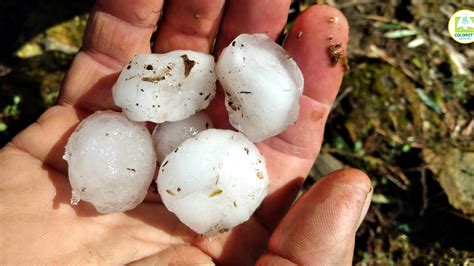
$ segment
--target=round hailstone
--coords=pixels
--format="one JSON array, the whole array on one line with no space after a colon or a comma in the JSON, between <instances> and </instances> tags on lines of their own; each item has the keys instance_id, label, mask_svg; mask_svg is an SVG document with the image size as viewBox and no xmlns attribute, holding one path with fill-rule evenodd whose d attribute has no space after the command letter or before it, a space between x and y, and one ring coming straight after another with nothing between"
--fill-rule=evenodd
<instances>
[{"instance_id":1,"label":"round hailstone","mask_svg":"<svg viewBox=\"0 0 474 266\"><path fill-rule=\"evenodd\" d=\"M216 70L218 78L226 94L226 107L229 112L230 123L237 129L245 134L250 140L257 142L279 134L296 121L299 113L299 99L303 91L304 81L303 76L295 61L289 57L285 50L264 34L241 34L227 47L222 52L217 63Z\"/></svg>"},{"instance_id":2,"label":"round hailstone","mask_svg":"<svg viewBox=\"0 0 474 266\"><path fill-rule=\"evenodd\" d=\"M63 158L68 162L68 172L72 190L71 204L75 205L81 200L92 203L99 212L104 213L126 211L134 208L145 199L148 188L152 181L156 165L156 157L153 147L151 136L144 124L130 121L123 114L109 111L95 113L84 120L79 124L68 140Z\"/></svg>"},{"instance_id":3,"label":"round hailstone","mask_svg":"<svg viewBox=\"0 0 474 266\"><path fill-rule=\"evenodd\" d=\"M203 131L194 137L186 140L179 146L177 151L169 154L161 165L157 182L159 193L164 204L171 211L185 224L197 233L211 235L233 227L248 220L267 194L267 189L269 181L264 158L253 143L240 133L231 130L209 129Z\"/></svg>"},{"instance_id":4,"label":"round hailstone","mask_svg":"<svg viewBox=\"0 0 474 266\"><path fill-rule=\"evenodd\" d=\"M215 85L216 77L214 71L215 66L214 59L212 55L191 51L178 50L164 54L137 54L130 63L124 68L112 90L115 104L121 107L126 115L133 121L151 121L157 123L182 120L207 107L215 95Z\"/></svg>"},{"instance_id":5,"label":"round hailstone","mask_svg":"<svg viewBox=\"0 0 474 266\"><path fill-rule=\"evenodd\" d=\"M181 121L171 122L167 122L157 125L154 130L152 136L157 157L158 162L162 162L166 155L175 150L186 139L194 136L205 129L213 128L212 122L208 115L204 112L199 112Z\"/></svg>"}]
</instances>

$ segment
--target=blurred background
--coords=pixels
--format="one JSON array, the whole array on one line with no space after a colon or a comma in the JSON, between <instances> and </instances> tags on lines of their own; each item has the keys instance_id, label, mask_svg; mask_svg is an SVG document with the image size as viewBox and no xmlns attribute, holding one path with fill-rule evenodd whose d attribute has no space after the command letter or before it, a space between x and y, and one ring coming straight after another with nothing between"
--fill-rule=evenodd
<instances>
[{"instance_id":1,"label":"blurred background","mask_svg":"<svg viewBox=\"0 0 474 266\"><path fill-rule=\"evenodd\" d=\"M357 235L354 264L363 265L474 265L474 86L472 73L474 69L474 43L462 45L452 40L447 30L448 19L456 10L467 9L474 10L474 1L452 0L425 1L421 0L329 0L323 1L293 0L285 33L299 13L315 2L336 6L347 16L351 27L348 54L349 67L327 125L322 152L305 184L306 189L325 173L348 166L364 169L373 180L374 192L371 208ZM7 143L14 135L38 118L41 113L55 102L63 78L74 55L80 48L89 10L94 1L34 0L25 1L1 0L0 8L0 147Z\"/></svg>"}]
</instances>

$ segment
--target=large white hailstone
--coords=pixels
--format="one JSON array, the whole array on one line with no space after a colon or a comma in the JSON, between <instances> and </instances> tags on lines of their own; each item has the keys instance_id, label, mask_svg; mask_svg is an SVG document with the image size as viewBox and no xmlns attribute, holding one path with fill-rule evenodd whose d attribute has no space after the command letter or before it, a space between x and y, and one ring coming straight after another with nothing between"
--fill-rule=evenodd
<instances>
[{"instance_id":1,"label":"large white hailstone","mask_svg":"<svg viewBox=\"0 0 474 266\"><path fill-rule=\"evenodd\" d=\"M72 192L71 204L76 205L81 200L91 202L100 213L119 212L132 209L142 202L152 181L156 166L156 157L153 147L151 135L143 123L138 123L128 120L123 114L110 111L97 112L83 120L77 127L68 140L63 158L68 162L68 171Z\"/></svg>"},{"instance_id":2,"label":"large white hailstone","mask_svg":"<svg viewBox=\"0 0 474 266\"><path fill-rule=\"evenodd\" d=\"M266 195L269 181L264 158L253 143L248 140L243 134L231 130L209 129L203 131L194 137L186 140L180 145L176 151L169 154L161 165L157 182L159 193L164 204L171 211L186 225L196 232L210 236L214 234L225 230L247 221L261 203Z\"/></svg>"},{"instance_id":3,"label":"large white hailstone","mask_svg":"<svg viewBox=\"0 0 474 266\"><path fill-rule=\"evenodd\" d=\"M137 54L130 63L124 68L112 90L114 102L123 109L124 113L133 121L151 121L157 123L182 120L207 107L215 95L215 88L216 76L214 72L215 65L213 56L208 54L184 50L179 50L163 54Z\"/></svg>"},{"instance_id":4,"label":"large white hailstone","mask_svg":"<svg viewBox=\"0 0 474 266\"><path fill-rule=\"evenodd\" d=\"M222 52L218 60L216 67L217 76L226 94L226 107L229 112L230 123L237 129L245 134L250 140L257 142L278 134L282 132L297 120L299 112L299 99L303 91L304 81L303 76L295 61L291 58L282 47L277 44L265 34L241 34L235 39Z\"/></svg>"},{"instance_id":5,"label":"large white hailstone","mask_svg":"<svg viewBox=\"0 0 474 266\"><path fill-rule=\"evenodd\" d=\"M152 136L157 157L158 162L162 162L166 155L173 151L185 140L196 135L200 132L206 129L213 128L212 122L209 116L204 112L199 112L186 119L174 122L167 122L157 125L154 130Z\"/></svg>"}]
</instances>

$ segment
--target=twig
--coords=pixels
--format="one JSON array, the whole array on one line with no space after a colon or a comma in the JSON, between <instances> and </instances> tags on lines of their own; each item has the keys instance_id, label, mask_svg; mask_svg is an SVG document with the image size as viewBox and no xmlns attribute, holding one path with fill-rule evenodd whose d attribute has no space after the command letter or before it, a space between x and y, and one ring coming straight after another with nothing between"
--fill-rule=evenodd
<instances>
[{"instance_id":1,"label":"twig","mask_svg":"<svg viewBox=\"0 0 474 266\"><path fill-rule=\"evenodd\" d=\"M380 58L386 62L393 67L399 69L408 77L413 81L415 82L419 82L418 78L417 77L404 63L399 61L394 58L389 56L386 51L372 44L373 45L369 45L370 51L374 53L376 57Z\"/></svg>"},{"instance_id":2,"label":"twig","mask_svg":"<svg viewBox=\"0 0 474 266\"><path fill-rule=\"evenodd\" d=\"M384 225L386 224L386 220L384 218L382 214L378 208L372 208L373 211L375 215L379 221L380 224Z\"/></svg>"},{"instance_id":3,"label":"twig","mask_svg":"<svg viewBox=\"0 0 474 266\"><path fill-rule=\"evenodd\" d=\"M352 0L352 1L341 4L338 5L337 8L341 9L357 5L370 4L374 3L378 3L380 1L374 0Z\"/></svg>"},{"instance_id":4,"label":"twig","mask_svg":"<svg viewBox=\"0 0 474 266\"><path fill-rule=\"evenodd\" d=\"M351 86L349 86L337 97L333 104L331 108L331 110L334 110L340 103L345 97L353 91L353 87Z\"/></svg>"},{"instance_id":5,"label":"twig","mask_svg":"<svg viewBox=\"0 0 474 266\"><path fill-rule=\"evenodd\" d=\"M428 207L428 200L429 202L428 195L428 188L426 182L426 172L427 168L425 167L421 167L420 169L421 175L422 193L422 208L420 211L420 216L423 216L425 212Z\"/></svg>"},{"instance_id":6,"label":"twig","mask_svg":"<svg viewBox=\"0 0 474 266\"><path fill-rule=\"evenodd\" d=\"M397 167L395 167L391 165L387 165L387 169L399 177L406 186L409 186L410 184L410 182L407 176Z\"/></svg>"},{"instance_id":7,"label":"twig","mask_svg":"<svg viewBox=\"0 0 474 266\"><path fill-rule=\"evenodd\" d=\"M386 176L390 181L396 185L401 189L406 191L407 189L408 191L408 186L407 186L403 184L397 179L392 176L393 175L387 174Z\"/></svg>"},{"instance_id":8,"label":"twig","mask_svg":"<svg viewBox=\"0 0 474 266\"><path fill-rule=\"evenodd\" d=\"M362 156L351 152L342 151L334 148L324 148L324 152L337 154L354 158L360 159L372 164L377 165L383 165L384 163L384 161L378 158L372 156L366 155Z\"/></svg>"}]
</instances>

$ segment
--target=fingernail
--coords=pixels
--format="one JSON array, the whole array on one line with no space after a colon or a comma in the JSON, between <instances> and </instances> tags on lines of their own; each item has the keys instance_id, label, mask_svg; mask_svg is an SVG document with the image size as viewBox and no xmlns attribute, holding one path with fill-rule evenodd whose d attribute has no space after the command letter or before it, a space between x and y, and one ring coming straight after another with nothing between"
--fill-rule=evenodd
<instances>
[{"instance_id":1,"label":"fingernail","mask_svg":"<svg viewBox=\"0 0 474 266\"><path fill-rule=\"evenodd\" d=\"M363 207L362 207L360 216L357 228L361 227L360 226L364 220L370 206L372 196L373 192L372 186L367 194L365 201Z\"/></svg>"}]
</instances>

